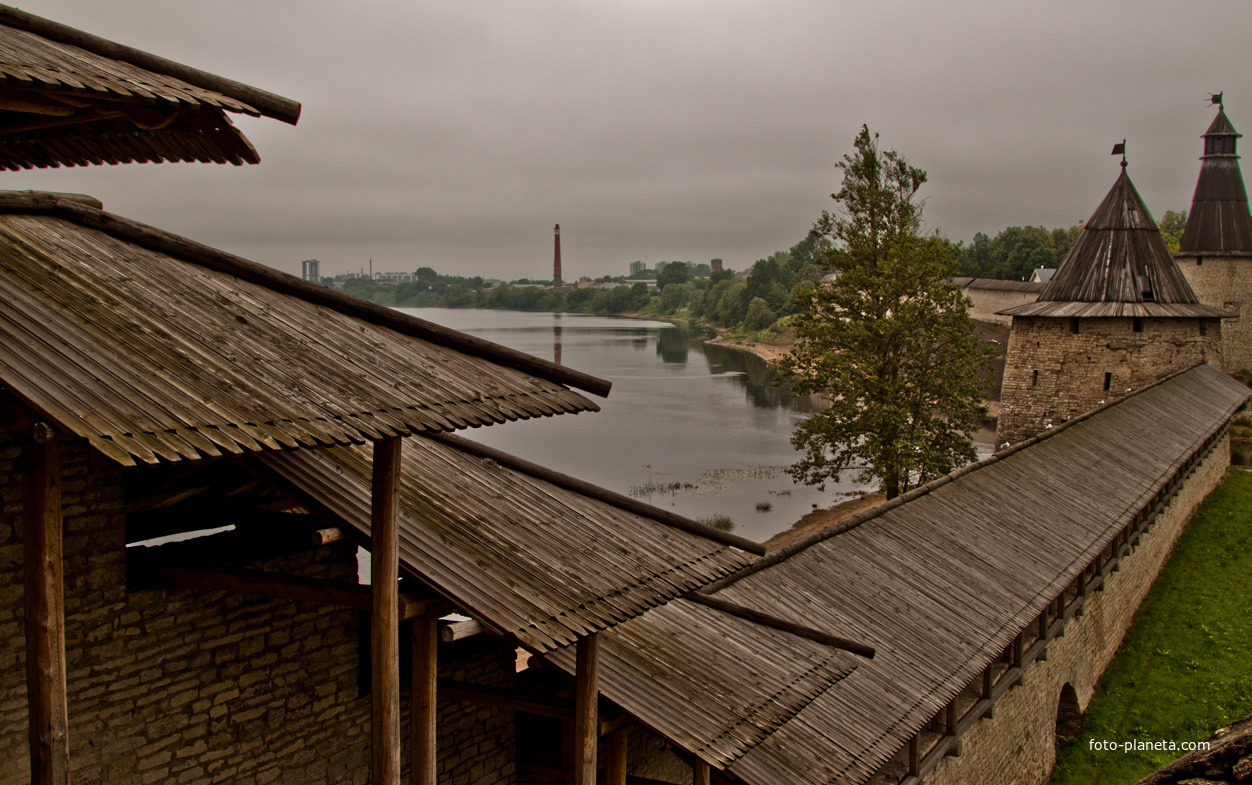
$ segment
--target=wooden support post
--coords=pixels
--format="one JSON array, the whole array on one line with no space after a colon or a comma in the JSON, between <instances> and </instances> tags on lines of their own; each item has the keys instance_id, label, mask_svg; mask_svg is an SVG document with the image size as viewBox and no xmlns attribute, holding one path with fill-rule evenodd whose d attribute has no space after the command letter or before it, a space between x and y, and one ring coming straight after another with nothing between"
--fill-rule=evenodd
<instances>
[{"instance_id":1,"label":"wooden support post","mask_svg":"<svg viewBox=\"0 0 1252 785\"><path fill-rule=\"evenodd\" d=\"M604 785L626 785L628 736L629 727L623 726L614 730L607 735Z\"/></svg>"},{"instance_id":2,"label":"wooden support post","mask_svg":"<svg viewBox=\"0 0 1252 785\"><path fill-rule=\"evenodd\" d=\"M373 785L400 785L400 767L399 659L398 536L396 502L401 460L401 437L388 437L374 443L372 489L371 608L371 745Z\"/></svg>"},{"instance_id":3,"label":"wooden support post","mask_svg":"<svg viewBox=\"0 0 1252 785\"><path fill-rule=\"evenodd\" d=\"M35 428L35 443L31 445L24 481L24 502L25 627L29 726L29 747L32 785L67 785L69 781L68 729L62 552L61 451L50 426L40 422Z\"/></svg>"},{"instance_id":4,"label":"wooden support post","mask_svg":"<svg viewBox=\"0 0 1252 785\"><path fill-rule=\"evenodd\" d=\"M908 745L908 775L915 776L920 773L920 743L918 734L914 734L910 739Z\"/></svg>"},{"instance_id":5,"label":"wooden support post","mask_svg":"<svg viewBox=\"0 0 1252 785\"><path fill-rule=\"evenodd\" d=\"M990 700L992 696L993 681L992 674L992 665L989 663L982 673L982 687L981 698Z\"/></svg>"},{"instance_id":6,"label":"wooden support post","mask_svg":"<svg viewBox=\"0 0 1252 785\"><path fill-rule=\"evenodd\" d=\"M711 769L708 763L696 757L693 767L693 785L711 785Z\"/></svg>"},{"instance_id":7,"label":"wooden support post","mask_svg":"<svg viewBox=\"0 0 1252 785\"><path fill-rule=\"evenodd\" d=\"M574 735L574 785L596 785L598 729L598 685L597 676L598 642L597 634L593 633L578 640L576 660L575 726Z\"/></svg>"},{"instance_id":8,"label":"wooden support post","mask_svg":"<svg viewBox=\"0 0 1252 785\"><path fill-rule=\"evenodd\" d=\"M944 730L946 736L956 736L957 724L957 708L956 704L957 698L955 698L945 707L945 726Z\"/></svg>"},{"instance_id":9,"label":"wooden support post","mask_svg":"<svg viewBox=\"0 0 1252 785\"><path fill-rule=\"evenodd\" d=\"M412 646L411 665L410 719L410 785L437 785L437 743L436 730L438 618L432 615L412 619L411 642Z\"/></svg>"}]
</instances>

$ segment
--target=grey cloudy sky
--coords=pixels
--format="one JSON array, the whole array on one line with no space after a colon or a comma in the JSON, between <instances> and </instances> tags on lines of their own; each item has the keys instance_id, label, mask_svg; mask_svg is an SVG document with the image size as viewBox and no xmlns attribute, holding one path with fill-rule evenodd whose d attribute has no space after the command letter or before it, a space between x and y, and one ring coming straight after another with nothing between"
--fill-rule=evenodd
<instances>
[{"instance_id":1,"label":"grey cloudy sky","mask_svg":"<svg viewBox=\"0 0 1252 785\"><path fill-rule=\"evenodd\" d=\"M1154 215L1189 207L1204 131L1214 114L1204 100L1209 91L1225 91L1228 115L1237 129L1252 130L1252 4L1242 0L876 1L788 0L365 0L353 3L316 0L30 0L24 10L303 102L299 126L235 117L263 158L257 167L161 164L5 174L9 188L84 191L102 199L107 209L294 273L303 258L319 258L325 275L357 270L372 262L376 271L432 266L440 272L512 278L551 275L551 225L561 223L565 277L626 273L630 261L723 259L737 270L800 241L839 185L838 161L863 123L928 174L926 221L956 241L1013 225L1069 226L1087 218L1119 173L1111 145L1127 137L1131 175Z\"/></svg>"}]
</instances>

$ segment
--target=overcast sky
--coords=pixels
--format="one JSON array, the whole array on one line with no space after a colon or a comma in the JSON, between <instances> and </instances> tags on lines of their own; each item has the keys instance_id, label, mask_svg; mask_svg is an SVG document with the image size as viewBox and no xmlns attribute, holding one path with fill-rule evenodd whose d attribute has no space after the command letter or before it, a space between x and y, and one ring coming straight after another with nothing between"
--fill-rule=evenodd
<instances>
[{"instance_id":1,"label":"overcast sky","mask_svg":"<svg viewBox=\"0 0 1252 785\"><path fill-rule=\"evenodd\" d=\"M1154 215L1190 207L1204 131L1214 115L1205 96L1223 90L1234 127L1252 132L1252 4L1245 0L913 1L751 0L440 0L248 0L30 0L24 10L300 101L305 109L298 125L233 116L262 155L260 165L151 164L6 174L8 187L87 192L103 200L106 209L297 274L302 259L319 258L323 275L372 268L513 278L551 276L552 224L561 223L565 278L627 273L631 261L724 259L735 270L800 241L839 187L839 161L863 123L930 176L924 190L926 223L960 242L1016 224L1066 227L1087 219L1119 174L1111 145L1127 138L1131 175Z\"/></svg>"}]
</instances>

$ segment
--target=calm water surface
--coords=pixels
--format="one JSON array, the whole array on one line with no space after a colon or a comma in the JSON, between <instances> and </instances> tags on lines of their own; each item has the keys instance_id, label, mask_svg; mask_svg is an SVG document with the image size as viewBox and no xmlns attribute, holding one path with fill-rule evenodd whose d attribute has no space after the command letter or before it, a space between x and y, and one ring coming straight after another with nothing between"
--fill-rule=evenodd
<instances>
[{"instance_id":1,"label":"calm water surface","mask_svg":"<svg viewBox=\"0 0 1252 785\"><path fill-rule=\"evenodd\" d=\"M828 484L825 492L794 483L783 470L799 457L789 442L794 425L815 409L809 396L794 396L770 383L772 371L763 360L747 352L704 343L700 334L688 327L660 322L589 315L427 308L401 311L549 360L559 358L561 364L612 381L613 389L607 400L588 395L603 411L559 416L465 431L462 435L570 475L693 518L730 517L736 534L760 541L787 528L815 505L826 506L862 489L854 483Z\"/></svg>"}]
</instances>

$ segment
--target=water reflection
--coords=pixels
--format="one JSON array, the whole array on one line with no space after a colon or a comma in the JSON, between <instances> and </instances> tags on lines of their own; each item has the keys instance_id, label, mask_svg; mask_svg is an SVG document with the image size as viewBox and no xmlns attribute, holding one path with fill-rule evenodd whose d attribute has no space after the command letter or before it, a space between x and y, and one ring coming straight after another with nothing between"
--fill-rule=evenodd
<instances>
[{"instance_id":1,"label":"water reflection","mask_svg":"<svg viewBox=\"0 0 1252 785\"><path fill-rule=\"evenodd\" d=\"M695 519L714 520L751 539L764 539L791 524L815 505L825 506L857 488L853 482L831 485L825 493L794 483L784 470L799 457L789 442L794 426L815 407L809 396L793 396L787 388L772 386L772 369L759 357L739 349L702 343L712 334L686 325L590 315L430 309L404 309L418 316L534 355L558 360L567 366L613 382L610 397L597 400L601 413L547 418L473 430L463 435L621 493L639 490L652 503Z\"/></svg>"}]
</instances>

